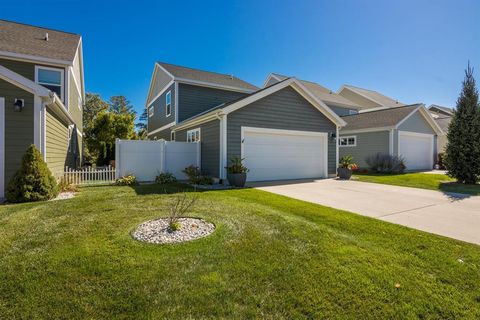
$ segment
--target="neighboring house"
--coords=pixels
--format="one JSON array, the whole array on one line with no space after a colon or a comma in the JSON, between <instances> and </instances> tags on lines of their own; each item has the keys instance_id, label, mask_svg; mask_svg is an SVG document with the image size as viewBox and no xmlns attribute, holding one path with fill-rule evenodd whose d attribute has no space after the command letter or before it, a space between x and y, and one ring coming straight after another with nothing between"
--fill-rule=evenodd
<instances>
[{"instance_id":1,"label":"neighboring house","mask_svg":"<svg viewBox=\"0 0 480 320\"><path fill-rule=\"evenodd\" d=\"M367 167L366 158L377 153L403 156L407 170L428 170L433 169L436 159L436 138L444 133L434 120L423 104L415 104L406 106L389 108L380 110L365 111L355 115L341 117L348 124L341 129L339 141L340 157L352 154L356 163L361 167Z\"/></svg>"},{"instance_id":2,"label":"neighboring house","mask_svg":"<svg viewBox=\"0 0 480 320\"><path fill-rule=\"evenodd\" d=\"M447 144L447 137L448 129L454 113L454 110L450 108L436 105L432 104L428 108L432 116L437 123L442 129L444 133L443 135L439 135L437 142L437 149L439 153L444 152L445 148Z\"/></svg>"},{"instance_id":3,"label":"neighboring house","mask_svg":"<svg viewBox=\"0 0 480 320\"><path fill-rule=\"evenodd\" d=\"M357 114L362 108L362 107L343 97L337 94L331 90L318 84L314 82L303 80L299 80L316 98L322 101L327 105L337 114L341 116L348 115ZM282 75L275 73L271 73L267 78L264 83L264 87L271 85L288 78L287 76Z\"/></svg>"},{"instance_id":4,"label":"neighboring house","mask_svg":"<svg viewBox=\"0 0 480 320\"><path fill-rule=\"evenodd\" d=\"M57 178L61 176L65 166L74 167L80 163L82 146L82 118L84 95L82 44L81 35L6 21L0 19L0 198L4 196L5 187L19 167L23 156L28 146L33 143L41 152L51 171Z\"/></svg>"},{"instance_id":5,"label":"neighboring house","mask_svg":"<svg viewBox=\"0 0 480 320\"><path fill-rule=\"evenodd\" d=\"M370 90L349 85L343 85L338 91L338 95L339 95L351 101L363 109L384 108L389 108L402 106L406 105L397 100L393 99L382 94L376 91Z\"/></svg>"},{"instance_id":6,"label":"neighboring house","mask_svg":"<svg viewBox=\"0 0 480 320\"><path fill-rule=\"evenodd\" d=\"M335 176L338 162L338 148L335 137L345 122L323 102L310 92L303 83L293 78L287 78L260 89L233 77L164 64L156 64L147 106L154 107L152 119L158 111L162 117L170 112L165 107L165 91L177 90L175 117L153 126L149 119L149 137L170 139L169 135L177 141L201 142L201 167L203 172L219 179L226 179L226 167L231 159L236 156L245 158L245 165L249 168L248 181L257 181L305 178L315 178ZM154 89L160 76L165 78L171 74L169 78L163 80L164 85ZM186 84L185 78L192 82L193 75L197 76L196 82ZM187 73L181 75L174 71ZM235 81L236 85L232 86L231 81ZM158 107L154 104L158 100Z\"/></svg>"},{"instance_id":7,"label":"neighboring house","mask_svg":"<svg viewBox=\"0 0 480 320\"><path fill-rule=\"evenodd\" d=\"M213 107L245 96L259 89L235 76L204 71L165 63L157 62L155 65L147 98L146 107L148 111L148 121L147 126L149 139L155 139L176 140L171 130L173 126L187 119L197 115Z\"/></svg>"}]
</instances>

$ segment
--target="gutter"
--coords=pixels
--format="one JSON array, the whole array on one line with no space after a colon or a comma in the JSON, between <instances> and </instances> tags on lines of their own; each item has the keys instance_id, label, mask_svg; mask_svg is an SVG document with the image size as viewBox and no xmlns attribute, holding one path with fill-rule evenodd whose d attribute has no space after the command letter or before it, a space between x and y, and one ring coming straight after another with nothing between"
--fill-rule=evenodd
<instances>
[{"instance_id":1,"label":"gutter","mask_svg":"<svg viewBox=\"0 0 480 320\"><path fill-rule=\"evenodd\" d=\"M51 109L58 115L68 122L70 124L75 124L74 120L70 113L67 110L63 103L58 97L55 93L50 91L48 96L41 97L44 99L46 105Z\"/></svg>"}]
</instances>

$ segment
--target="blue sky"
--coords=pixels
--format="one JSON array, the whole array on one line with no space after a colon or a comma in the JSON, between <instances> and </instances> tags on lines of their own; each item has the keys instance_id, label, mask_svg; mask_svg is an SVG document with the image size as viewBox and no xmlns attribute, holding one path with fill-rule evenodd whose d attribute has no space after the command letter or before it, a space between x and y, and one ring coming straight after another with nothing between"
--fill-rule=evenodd
<instances>
[{"instance_id":1,"label":"blue sky","mask_svg":"<svg viewBox=\"0 0 480 320\"><path fill-rule=\"evenodd\" d=\"M6 1L2 2L1 18L78 33L83 36L86 86L88 92L99 93L105 99L113 95L125 95L139 112L143 108L154 62L158 60L216 72L233 74L260 87L269 72L277 72L317 82L336 91L344 83L376 90L407 103L422 102L453 106L459 93L464 70L469 59L475 68L478 82L480 79L480 1L283 1L150 1L55 1Z\"/></svg>"}]
</instances>

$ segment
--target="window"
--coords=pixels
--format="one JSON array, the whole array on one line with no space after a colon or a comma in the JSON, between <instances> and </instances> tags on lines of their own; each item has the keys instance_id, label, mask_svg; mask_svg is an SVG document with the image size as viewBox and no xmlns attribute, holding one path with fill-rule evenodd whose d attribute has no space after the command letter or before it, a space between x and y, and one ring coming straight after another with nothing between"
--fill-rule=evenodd
<instances>
[{"instance_id":1,"label":"window","mask_svg":"<svg viewBox=\"0 0 480 320\"><path fill-rule=\"evenodd\" d=\"M64 70L60 69L51 68L36 66L35 71L36 69L36 82L51 91L56 93L59 98L64 102Z\"/></svg>"},{"instance_id":2,"label":"window","mask_svg":"<svg viewBox=\"0 0 480 320\"><path fill-rule=\"evenodd\" d=\"M349 111L349 115L354 115L359 113L357 112L359 111L350 109Z\"/></svg>"},{"instance_id":3,"label":"window","mask_svg":"<svg viewBox=\"0 0 480 320\"><path fill-rule=\"evenodd\" d=\"M173 130L171 133L171 141L175 141L175 133Z\"/></svg>"},{"instance_id":4,"label":"window","mask_svg":"<svg viewBox=\"0 0 480 320\"><path fill-rule=\"evenodd\" d=\"M344 137L340 137L339 142L339 146L344 147L355 147L356 145L356 136L348 136Z\"/></svg>"},{"instance_id":5,"label":"window","mask_svg":"<svg viewBox=\"0 0 480 320\"><path fill-rule=\"evenodd\" d=\"M166 98L166 115L167 117L171 115L171 91L169 91L168 93L167 91Z\"/></svg>"},{"instance_id":6,"label":"window","mask_svg":"<svg viewBox=\"0 0 480 320\"><path fill-rule=\"evenodd\" d=\"M148 112L148 116L151 117L154 115L154 107L153 105L149 107Z\"/></svg>"},{"instance_id":7,"label":"window","mask_svg":"<svg viewBox=\"0 0 480 320\"><path fill-rule=\"evenodd\" d=\"M187 131L187 142L196 142L200 141L200 128L196 128L198 129L195 129Z\"/></svg>"}]
</instances>

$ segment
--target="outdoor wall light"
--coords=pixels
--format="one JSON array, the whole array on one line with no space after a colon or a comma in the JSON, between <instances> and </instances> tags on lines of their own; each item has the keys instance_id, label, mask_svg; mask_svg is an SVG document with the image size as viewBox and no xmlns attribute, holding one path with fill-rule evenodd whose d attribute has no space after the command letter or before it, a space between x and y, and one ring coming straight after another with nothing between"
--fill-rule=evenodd
<instances>
[{"instance_id":1,"label":"outdoor wall light","mask_svg":"<svg viewBox=\"0 0 480 320\"><path fill-rule=\"evenodd\" d=\"M331 139L335 139L336 137L336 132L330 132L330 134L329 134Z\"/></svg>"},{"instance_id":2,"label":"outdoor wall light","mask_svg":"<svg viewBox=\"0 0 480 320\"><path fill-rule=\"evenodd\" d=\"M21 112L24 106L24 99L15 99L15 102L13 106L14 108L14 112Z\"/></svg>"}]
</instances>

